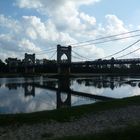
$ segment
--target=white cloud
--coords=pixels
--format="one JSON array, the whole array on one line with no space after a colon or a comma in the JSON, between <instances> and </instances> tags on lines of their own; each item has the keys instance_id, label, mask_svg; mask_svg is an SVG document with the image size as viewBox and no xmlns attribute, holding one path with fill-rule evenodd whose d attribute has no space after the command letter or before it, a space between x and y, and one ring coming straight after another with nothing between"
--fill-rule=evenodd
<instances>
[{"instance_id":1,"label":"white cloud","mask_svg":"<svg viewBox=\"0 0 140 140\"><path fill-rule=\"evenodd\" d=\"M128 32L128 30L125 26L122 20L121 20L115 15L106 15L105 17L107 21L106 31L110 34L116 34L121 33Z\"/></svg>"},{"instance_id":2,"label":"white cloud","mask_svg":"<svg viewBox=\"0 0 140 140\"><path fill-rule=\"evenodd\" d=\"M38 39L37 38L37 35L35 31L32 27L30 27L26 29L26 33L28 37L34 40Z\"/></svg>"},{"instance_id":3,"label":"white cloud","mask_svg":"<svg viewBox=\"0 0 140 140\"><path fill-rule=\"evenodd\" d=\"M53 0L35 0L31 1L27 0L16 0L16 1L15 5L19 6L21 8L45 8L45 6L47 6L46 8L50 7L50 8L54 9L55 7L62 6L66 3L75 3L77 5L81 5L85 4L87 5L95 3L95 2L99 2L101 0L68 0L70 1L62 0L58 0L60 1L56 0L51 1Z\"/></svg>"},{"instance_id":4,"label":"white cloud","mask_svg":"<svg viewBox=\"0 0 140 140\"><path fill-rule=\"evenodd\" d=\"M7 46L2 48L5 50L11 50L12 53L16 50L23 51L38 51L46 49L51 48L50 46L55 46L58 44L67 45L75 43L79 41L84 41L97 38L102 36L111 35L115 34L122 33L129 31L129 27L125 25L125 23L115 15L109 14L105 16L105 20L106 20L105 24L101 23L99 24L95 17L91 16L83 11L80 11L80 6L86 5L90 5L100 1L101 0L43 0L16 0L16 5L20 8L28 9L37 11L39 13L37 17L35 14L28 16L30 15L23 16L18 20L16 20L11 17L7 17L3 15L0 15L0 28L4 28L0 33L1 37L0 39L1 41L0 46ZM91 58L98 58L103 57L105 53L102 47L92 46L84 47L83 50L77 50L81 55L85 55ZM7 39L1 36L7 36ZM39 14L41 15L39 18Z\"/></svg>"},{"instance_id":5,"label":"white cloud","mask_svg":"<svg viewBox=\"0 0 140 140\"><path fill-rule=\"evenodd\" d=\"M0 34L0 48L4 50L11 51L17 51L17 46L15 40L14 42L14 37L12 35L8 34Z\"/></svg>"},{"instance_id":6,"label":"white cloud","mask_svg":"<svg viewBox=\"0 0 140 140\"><path fill-rule=\"evenodd\" d=\"M95 17L92 17L82 12L81 14L80 12L80 18L84 21L90 25L93 25L93 27L96 23L96 21Z\"/></svg>"},{"instance_id":7,"label":"white cloud","mask_svg":"<svg viewBox=\"0 0 140 140\"><path fill-rule=\"evenodd\" d=\"M0 28L5 29L0 31L0 46L1 52L6 52L6 56L5 54L3 58L2 56L3 61L6 57L19 57L20 55L20 58L22 53L23 57L25 52L32 53L41 51L43 49L51 48L51 46L55 44L55 46L59 43L65 45L65 44L69 44L72 42L76 42L76 40L71 37L68 33L58 31L56 28L54 22L53 24L51 20L48 20L44 22L42 22L40 18L35 16L24 16L18 21L15 20L10 17L6 17L2 15L1 14ZM41 57L46 57L46 55L41 55ZM18 29L18 31L16 30L14 29ZM48 56L49 58L49 53Z\"/></svg>"},{"instance_id":8,"label":"white cloud","mask_svg":"<svg viewBox=\"0 0 140 140\"><path fill-rule=\"evenodd\" d=\"M5 15L1 14L0 15L0 27L3 28L4 31L5 29L6 28L10 29L14 28L14 32L19 32L19 31L21 28L18 21L14 19L13 19L10 17L6 17ZM11 32L11 30L8 31Z\"/></svg>"},{"instance_id":9,"label":"white cloud","mask_svg":"<svg viewBox=\"0 0 140 140\"><path fill-rule=\"evenodd\" d=\"M77 1L73 0L71 1L75 2L76 2L76 3L81 5L82 3L82 5L85 4L87 5L92 4L96 2L99 2L101 0L85 0L87 1L83 0L75 0Z\"/></svg>"},{"instance_id":10,"label":"white cloud","mask_svg":"<svg viewBox=\"0 0 140 140\"><path fill-rule=\"evenodd\" d=\"M31 38L32 39L39 39L43 41L41 42L45 41L45 43L48 42L50 43L51 42L65 43L69 43L74 40L69 34L62 32L58 31L55 26L55 25L51 20L47 20L47 22L42 22L40 18L35 16L23 16L23 20L24 26L27 36Z\"/></svg>"},{"instance_id":11,"label":"white cloud","mask_svg":"<svg viewBox=\"0 0 140 140\"><path fill-rule=\"evenodd\" d=\"M92 4L96 2L99 2L99 0L75 0L68 0L70 1L62 0L45 0L47 1L41 0L35 0L32 2L33 1L24 0L20 0L22 1L17 0L17 5L21 8L30 8L34 9L42 14L45 14L50 17L50 18L57 28L61 30L68 30L79 31L84 30L86 25L82 24L80 19L79 17L79 13L78 9L80 5L83 5ZM91 24L91 23L93 24L94 20L95 22L95 19L90 17L90 16L83 14L82 13L82 18Z\"/></svg>"},{"instance_id":12,"label":"white cloud","mask_svg":"<svg viewBox=\"0 0 140 140\"><path fill-rule=\"evenodd\" d=\"M16 5L17 5L21 8L37 8L42 6L39 0L35 0L31 1L27 0L17 0L15 4Z\"/></svg>"},{"instance_id":13,"label":"white cloud","mask_svg":"<svg viewBox=\"0 0 140 140\"><path fill-rule=\"evenodd\" d=\"M23 16L24 27L26 31L26 28L28 32L29 29L32 29L32 32L34 36L31 36L31 38L35 37L37 35L42 39L46 39L47 35L46 27L45 26L43 22L41 22L40 18L39 18L35 16ZM29 33L28 35L30 35Z\"/></svg>"},{"instance_id":14,"label":"white cloud","mask_svg":"<svg viewBox=\"0 0 140 140\"><path fill-rule=\"evenodd\" d=\"M22 39L19 43L18 45L19 47L24 49L25 50L33 52L37 52L42 50L38 47L36 47L36 45L32 42L27 39Z\"/></svg>"}]
</instances>

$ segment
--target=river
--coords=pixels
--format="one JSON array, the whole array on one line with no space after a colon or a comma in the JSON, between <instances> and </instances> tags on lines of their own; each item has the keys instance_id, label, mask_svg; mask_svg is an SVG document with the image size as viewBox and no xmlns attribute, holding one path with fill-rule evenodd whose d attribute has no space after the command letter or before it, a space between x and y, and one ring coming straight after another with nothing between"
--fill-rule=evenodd
<instances>
[{"instance_id":1,"label":"river","mask_svg":"<svg viewBox=\"0 0 140 140\"><path fill-rule=\"evenodd\" d=\"M114 99L115 99L134 96L136 95L140 95L140 77L138 76L106 76L100 75L102 76L94 76L86 78L82 77L83 78L73 78L53 79L41 76L39 77L26 77L4 78L0 78L0 114L6 114L13 113L11 114L20 113L25 113L41 111L46 110L53 110L59 108L69 107L81 105L95 103L104 100L113 98Z\"/></svg>"}]
</instances>

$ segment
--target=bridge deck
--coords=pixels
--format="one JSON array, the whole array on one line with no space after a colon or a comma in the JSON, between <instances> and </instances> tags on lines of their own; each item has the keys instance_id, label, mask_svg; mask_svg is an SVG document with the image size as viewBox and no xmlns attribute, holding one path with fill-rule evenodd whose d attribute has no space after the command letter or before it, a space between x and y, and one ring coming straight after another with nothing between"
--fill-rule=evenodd
<instances>
[{"instance_id":1,"label":"bridge deck","mask_svg":"<svg viewBox=\"0 0 140 140\"><path fill-rule=\"evenodd\" d=\"M69 92L73 95L85 97L99 100L105 100L103 101L108 100L112 100L116 98L114 98L103 96L92 94L82 92L76 91L74 91L70 89ZM42 85L38 84L34 84L34 86L40 88L47 89L55 91L59 90L58 89L58 88L47 86ZM62 91L63 93L63 90Z\"/></svg>"}]
</instances>

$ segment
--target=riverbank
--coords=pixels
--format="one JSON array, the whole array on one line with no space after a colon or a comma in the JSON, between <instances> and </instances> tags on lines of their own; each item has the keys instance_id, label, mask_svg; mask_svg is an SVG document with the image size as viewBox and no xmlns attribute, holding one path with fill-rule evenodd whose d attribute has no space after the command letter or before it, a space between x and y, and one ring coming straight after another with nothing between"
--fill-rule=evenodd
<instances>
[{"instance_id":1,"label":"riverbank","mask_svg":"<svg viewBox=\"0 0 140 140\"><path fill-rule=\"evenodd\" d=\"M11 139L18 140L27 139L31 140L34 139L38 140L43 139L59 139L57 138L64 139L82 139L84 138L91 139L96 136L98 140L100 136L101 137L106 136L110 134L116 135L118 133L123 133L124 130L130 131L129 127L130 128L135 131L136 130L131 128L136 128L140 126L139 117L140 119L140 96L136 96L134 97L116 100L105 102L99 102L95 104L87 105L65 109L66 108L53 111L46 111L35 113L24 114L8 115L0 115L0 140L7 140Z\"/></svg>"}]
</instances>

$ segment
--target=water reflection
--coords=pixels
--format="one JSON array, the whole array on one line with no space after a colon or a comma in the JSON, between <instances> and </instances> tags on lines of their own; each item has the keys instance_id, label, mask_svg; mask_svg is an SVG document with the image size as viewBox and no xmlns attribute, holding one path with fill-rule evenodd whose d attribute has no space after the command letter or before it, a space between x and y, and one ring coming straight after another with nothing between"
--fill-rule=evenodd
<instances>
[{"instance_id":1,"label":"water reflection","mask_svg":"<svg viewBox=\"0 0 140 140\"><path fill-rule=\"evenodd\" d=\"M125 78L127 77L97 77L99 78L95 77L97 78L93 77L95 78L90 79L92 78L84 79L85 78L81 79L77 79L76 82L80 85L84 84L86 86L90 86L95 87L100 89L103 88L109 88L113 90L115 89L113 88L118 88L122 86L128 86L128 85L132 87L134 87L138 86L140 89L140 80L138 79L130 79L132 80Z\"/></svg>"},{"instance_id":2,"label":"water reflection","mask_svg":"<svg viewBox=\"0 0 140 140\"><path fill-rule=\"evenodd\" d=\"M21 87L24 89L24 95L25 97L30 96L35 96L35 86L33 84L21 83L8 83L4 85L6 86L4 87L6 87L10 90L16 90Z\"/></svg>"},{"instance_id":3,"label":"water reflection","mask_svg":"<svg viewBox=\"0 0 140 140\"><path fill-rule=\"evenodd\" d=\"M77 105L93 103L100 100L109 100L113 98L120 98L137 95L140 95L140 78L138 77L124 77L94 76L96 77L88 78L83 78L71 79L67 78L53 79L49 79L45 77L23 78L25 77L19 78L0 78L0 113L11 113L28 112L32 112L44 110L50 110L54 109L59 108L69 107Z\"/></svg>"},{"instance_id":4,"label":"water reflection","mask_svg":"<svg viewBox=\"0 0 140 140\"><path fill-rule=\"evenodd\" d=\"M17 78L17 80L13 80L8 78L1 78L0 81L1 85L0 92L0 113L12 113L27 112L31 112L45 110L50 110L58 108L71 107L71 106L83 104L88 103L92 103L96 101L89 101L80 97L72 95L71 96L70 89L70 79L60 79L54 80L45 78L40 81L38 78Z\"/></svg>"},{"instance_id":5,"label":"water reflection","mask_svg":"<svg viewBox=\"0 0 140 140\"><path fill-rule=\"evenodd\" d=\"M93 94L105 96L109 97L118 98L128 97L136 95L140 95L140 89L139 91L140 85L140 77L136 76L135 77L123 76L94 76L96 77L88 78L77 78L74 82L74 83L71 88L75 90L76 88L78 91L82 91L87 92Z\"/></svg>"},{"instance_id":6,"label":"water reflection","mask_svg":"<svg viewBox=\"0 0 140 140\"><path fill-rule=\"evenodd\" d=\"M5 85L9 90L14 90L18 88L18 87L22 87L24 90L24 95L25 97L30 96L36 97L35 96L35 87L38 87L46 89L50 89L56 92L56 106L58 110L58 108L71 107L71 98L70 83L70 79L68 78L59 78L57 82L55 81L44 81L42 86L41 87L39 82L35 82L34 79L33 79L31 83L9 83ZM28 82L27 78L25 81L27 80Z\"/></svg>"},{"instance_id":7,"label":"water reflection","mask_svg":"<svg viewBox=\"0 0 140 140\"><path fill-rule=\"evenodd\" d=\"M57 108L70 107L71 107L71 99L70 84L70 79L68 78L62 78L58 80L58 84L57 95ZM66 93L63 93L64 92Z\"/></svg>"}]
</instances>

